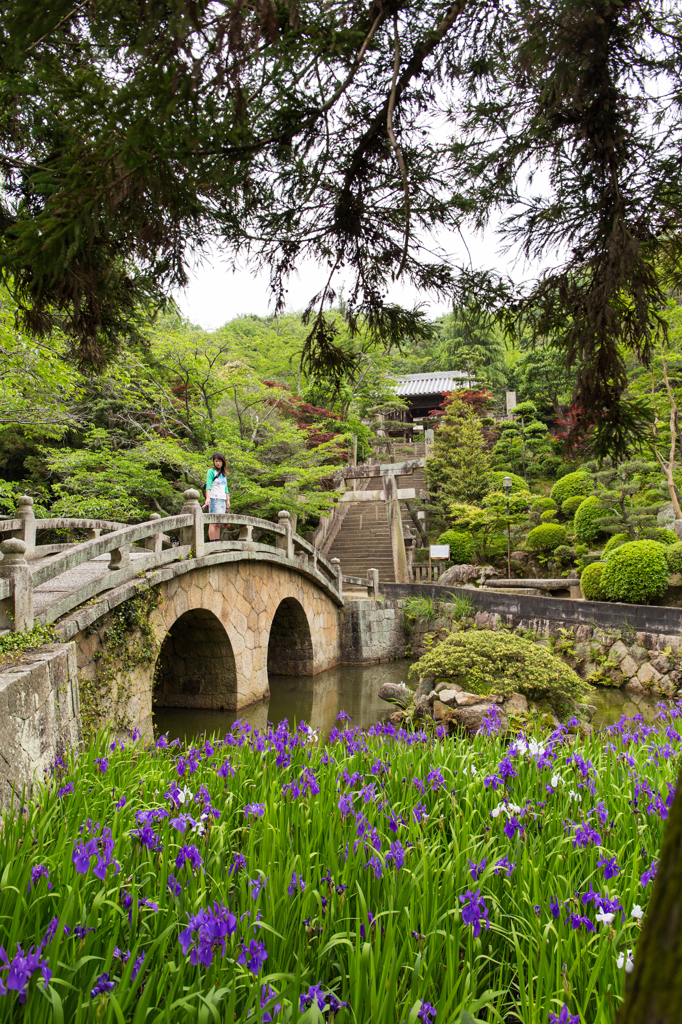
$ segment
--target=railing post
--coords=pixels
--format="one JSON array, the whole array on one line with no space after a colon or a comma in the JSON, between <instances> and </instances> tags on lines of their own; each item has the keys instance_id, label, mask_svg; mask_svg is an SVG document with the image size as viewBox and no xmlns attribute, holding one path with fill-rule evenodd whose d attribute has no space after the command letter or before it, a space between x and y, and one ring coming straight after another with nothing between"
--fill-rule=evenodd
<instances>
[{"instance_id":1,"label":"railing post","mask_svg":"<svg viewBox=\"0 0 682 1024\"><path fill-rule=\"evenodd\" d=\"M378 600L379 594L379 570L371 567L368 571L368 585L367 589L369 598L371 596L374 600Z\"/></svg>"},{"instance_id":2,"label":"railing post","mask_svg":"<svg viewBox=\"0 0 682 1024\"><path fill-rule=\"evenodd\" d=\"M110 553L109 570L118 571L127 568L130 564L130 551L131 545L127 543L123 540L120 547L112 550Z\"/></svg>"},{"instance_id":3,"label":"railing post","mask_svg":"<svg viewBox=\"0 0 682 1024\"><path fill-rule=\"evenodd\" d=\"M240 526L239 531L238 540L250 544L253 540L252 536L252 532L253 528L251 524L244 524Z\"/></svg>"},{"instance_id":4,"label":"railing post","mask_svg":"<svg viewBox=\"0 0 682 1024\"><path fill-rule=\"evenodd\" d=\"M332 558L331 563L335 569L337 580L337 588L339 596L343 596L343 577L339 558Z\"/></svg>"},{"instance_id":5,"label":"railing post","mask_svg":"<svg viewBox=\"0 0 682 1024\"><path fill-rule=\"evenodd\" d=\"M159 556L162 552L163 536L163 530L144 540L144 547L155 554ZM155 522L161 520L162 516L158 513L151 513L148 520Z\"/></svg>"},{"instance_id":6,"label":"railing post","mask_svg":"<svg viewBox=\"0 0 682 1024\"><path fill-rule=\"evenodd\" d=\"M33 610L33 584L31 571L25 556L27 549L26 543L18 538L11 538L0 543L0 552L2 556L0 563L0 577L12 582L12 593L9 598L0 602L0 628L17 632L31 629L34 625Z\"/></svg>"},{"instance_id":7,"label":"railing post","mask_svg":"<svg viewBox=\"0 0 682 1024\"><path fill-rule=\"evenodd\" d=\"M15 535L26 544L26 559L34 557L36 534L35 516L33 510L33 498L27 495L22 495L17 500L16 518L22 520L21 530Z\"/></svg>"},{"instance_id":8,"label":"railing post","mask_svg":"<svg viewBox=\"0 0 682 1024\"><path fill-rule=\"evenodd\" d=\"M287 511L280 511L278 514L279 525L284 527L286 531L284 537L277 535L277 548L283 551L288 559L293 559L294 555L293 540L293 533L290 513Z\"/></svg>"},{"instance_id":9,"label":"railing post","mask_svg":"<svg viewBox=\"0 0 682 1024\"><path fill-rule=\"evenodd\" d=\"M180 512L184 515L193 515L194 519L193 525L181 531L182 543L191 545L197 558L203 557L205 549L204 534L204 518L202 509L199 502L200 494L196 489L189 489L184 492L184 503Z\"/></svg>"}]
</instances>

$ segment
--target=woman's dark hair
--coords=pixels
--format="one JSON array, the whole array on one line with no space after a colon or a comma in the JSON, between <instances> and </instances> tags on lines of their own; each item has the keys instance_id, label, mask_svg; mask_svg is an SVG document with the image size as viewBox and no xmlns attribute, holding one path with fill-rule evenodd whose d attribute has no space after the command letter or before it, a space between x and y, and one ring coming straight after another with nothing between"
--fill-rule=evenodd
<instances>
[{"instance_id":1,"label":"woman's dark hair","mask_svg":"<svg viewBox=\"0 0 682 1024\"><path fill-rule=\"evenodd\" d=\"M215 452L212 457L212 460L219 459L222 464L221 470L220 472L224 475L226 475L226 460L225 455L219 452Z\"/></svg>"}]
</instances>

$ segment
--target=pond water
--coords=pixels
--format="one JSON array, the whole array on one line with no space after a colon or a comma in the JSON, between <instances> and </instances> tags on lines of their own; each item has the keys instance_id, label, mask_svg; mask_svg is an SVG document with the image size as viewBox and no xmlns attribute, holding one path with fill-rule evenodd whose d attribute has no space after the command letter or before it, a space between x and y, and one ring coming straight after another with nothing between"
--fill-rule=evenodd
<instances>
[{"instance_id":1,"label":"pond water","mask_svg":"<svg viewBox=\"0 0 682 1024\"><path fill-rule=\"evenodd\" d=\"M237 713L207 710L158 708L153 711L156 734L168 733L171 739L189 740L198 734L226 733L238 717L254 726L262 730L268 722L276 724L286 718L291 726L303 720L319 732L321 738L326 739L336 722L336 715L343 710L350 715L352 725L366 728L387 718L394 709L376 696L380 687L385 682L408 684L410 661L401 660L379 664L362 666L339 666L312 677L270 676L270 699L250 706ZM598 708L592 724L598 729L616 721L624 714L630 716L642 713L647 721L653 720L656 701L614 689L597 688L583 698Z\"/></svg>"}]
</instances>

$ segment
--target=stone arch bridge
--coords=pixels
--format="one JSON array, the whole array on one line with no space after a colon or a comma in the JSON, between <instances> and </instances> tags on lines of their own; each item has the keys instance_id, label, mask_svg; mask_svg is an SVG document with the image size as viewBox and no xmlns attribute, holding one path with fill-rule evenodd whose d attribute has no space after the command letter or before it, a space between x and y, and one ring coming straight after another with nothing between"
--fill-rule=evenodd
<instances>
[{"instance_id":1,"label":"stone arch bridge","mask_svg":"<svg viewBox=\"0 0 682 1024\"><path fill-rule=\"evenodd\" d=\"M269 696L268 672L313 676L341 661L340 612L344 604L343 584L364 585L376 597L379 573L370 569L367 579L343 577L339 564L327 561L315 547L294 532L289 514L281 511L277 523L245 516L203 514L197 491L187 490L181 515L164 518L154 515L149 522L132 526L104 521L65 519L35 520L30 497L19 498L16 518L0 522L6 538L0 545L0 629L27 629L38 623L54 623L59 638L76 642L82 715L151 729L152 692L160 706L237 709ZM221 523L231 539L206 543L203 530L209 523ZM53 537L75 532L79 539L64 542L35 544L39 531Z\"/></svg>"}]
</instances>

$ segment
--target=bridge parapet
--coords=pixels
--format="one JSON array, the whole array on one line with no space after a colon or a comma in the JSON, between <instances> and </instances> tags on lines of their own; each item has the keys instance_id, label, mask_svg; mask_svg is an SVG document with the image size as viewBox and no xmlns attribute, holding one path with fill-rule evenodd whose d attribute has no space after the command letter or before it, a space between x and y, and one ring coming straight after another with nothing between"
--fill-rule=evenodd
<instances>
[{"instance_id":1,"label":"bridge parapet","mask_svg":"<svg viewBox=\"0 0 682 1024\"><path fill-rule=\"evenodd\" d=\"M293 530L289 512L279 512L277 523L255 517L233 514L205 514L199 503L199 492L189 488L184 494L185 502L180 515L161 518L156 512L144 523L129 525L109 521L68 518L35 520L30 496L18 499L18 516L0 522L0 533L6 537L0 545L0 630L23 630L31 628L35 622L53 622L97 595L174 562L183 561L199 564L233 561L237 553L260 560L268 556L315 580L338 604L343 604L341 576L337 569L311 544ZM88 539L62 544L36 545L36 533L45 530L73 530L86 533ZM235 540L205 542L204 527L212 522L239 529ZM254 531L274 536L274 544L254 540Z\"/></svg>"}]
</instances>

